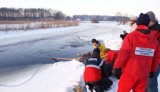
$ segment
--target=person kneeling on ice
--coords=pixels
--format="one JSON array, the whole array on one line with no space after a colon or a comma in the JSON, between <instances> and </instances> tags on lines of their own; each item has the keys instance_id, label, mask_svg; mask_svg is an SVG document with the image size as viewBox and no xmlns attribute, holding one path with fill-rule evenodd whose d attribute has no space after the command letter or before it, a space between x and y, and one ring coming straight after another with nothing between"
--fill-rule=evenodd
<instances>
[{"instance_id":1,"label":"person kneeling on ice","mask_svg":"<svg viewBox=\"0 0 160 92\"><path fill-rule=\"evenodd\" d=\"M104 60L106 64L110 63L114 63L116 59L118 56L118 51L109 49L110 48L106 48L104 51L104 54L106 54L106 58Z\"/></svg>"},{"instance_id":2,"label":"person kneeling on ice","mask_svg":"<svg viewBox=\"0 0 160 92\"><path fill-rule=\"evenodd\" d=\"M148 27L150 20L149 16L146 14L141 13L138 18L136 24L137 22L137 25L136 30L128 34L124 40L122 45L119 51L118 56L114 64L113 71L115 74L119 73L119 69L121 68L122 70L122 74L119 81L118 86L118 91L116 92L131 92L129 91L133 90L133 92L146 92L146 88L148 80L148 78L152 78L154 74L155 71L157 70L159 61L160 59L159 54L160 56L160 50L158 40L154 37L152 35Z\"/></svg>"},{"instance_id":3,"label":"person kneeling on ice","mask_svg":"<svg viewBox=\"0 0 160 92\"><path fill-rule=\"evenodd\" d=\"M109 78L108 73L107 75L107 70L104 62L100 57L100 52L99 48L95 48L93 51L93 53L91 55L86 61L85 69L84 74L84 80L86 84L87 85L88 85L90 90L93 92L92 88L93 89L97 90L95 91L98 92L103 92L104 90L108 90L112 84L113 83Z\"/></svg>"},{"instance_id":4,"label":"person kneeling on ice","mask_svg":"<svg viewBox=\"0 0 160 92\"><path fill-rule=\"evenodd\" d=\"M99 48L100 52L100 58L103 59L105 58L105 54L103 53L105 49L106 48L104 44L100 43L98 40L94 39L91 40L93 47L94 48Z\"/></svg>"},{"instance_id":5,"label":"person kneeling on ice","mask_svg":"<svg viewBox=\"0 0 160 92\"><path fill-rule=\"evenodd\" d=\"M107 72L109 76L112 74L112 71L114 63L118 56L118 51L112 50L108 48L107 47L104 51L104 54L106 54L106 58L104 60L107 67L107 71L109 72ZM120 77L120 75L114 75L117 76L115 77L119 79Z\"/></svg>"}]
</instances>

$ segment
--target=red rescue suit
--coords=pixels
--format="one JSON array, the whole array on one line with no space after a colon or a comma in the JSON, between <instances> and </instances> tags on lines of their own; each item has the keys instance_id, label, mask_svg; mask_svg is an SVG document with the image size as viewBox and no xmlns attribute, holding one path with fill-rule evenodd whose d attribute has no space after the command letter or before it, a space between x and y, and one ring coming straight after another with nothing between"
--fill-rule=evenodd
<instances>
[{"instance_id":1,"label":"red rescue suit","mask_svg":"<svg viewBox=\"0 0 160 92\"><path fill-rule=\"evenodd\" d=\"M123 42L122 46L118 54L118 57L115 62L114 67L116 69L122 68L122 75L119 82L118 86L118 92L130 92L131 89L133 89L133 92L145 92L146 87L148 78L150 72L155 72L158 66L160 51L158 51L159 49L159 44L156 38L155 39L151 33L147 34L140 32L140 30L144 31L148 30L148 27L143 25L138 25L140 26L137 26L136 30L127 35Z\"/></svg>"}]
</instances>

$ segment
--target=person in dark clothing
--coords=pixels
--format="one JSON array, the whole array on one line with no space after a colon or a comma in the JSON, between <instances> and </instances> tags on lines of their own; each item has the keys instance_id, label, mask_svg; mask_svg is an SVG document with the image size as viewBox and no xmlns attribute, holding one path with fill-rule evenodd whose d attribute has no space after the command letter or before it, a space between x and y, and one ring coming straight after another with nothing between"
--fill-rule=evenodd
<instances>
[{"instance_id":1,"label":"person in dark clothing","mask_svg":"<svg viewBox=\"0 0 160 92\"><path fill-rule=\"evenodd\" d=\"M89 59L86 60L85 70L84 73L84 80L87 86L88 84L89 88L92 92L93 92L92 88L93 90L95 87L96 92L103 92L104 90L108 90L112 84L113 83L109 78L108 73L107 75L107 70L106 66L104 62L100 57L100 52L99 48L95 48L93 51L93 52L89 58Z\"/></svg>"},{"instance_id":2,"label":"person in dark clothing","mask_svg":"<svg viewBox=\"0 0 160 92\"><path fill-rule=\"evenodd\" d=\"M160 44L160 24L158 24L158 22L156 18L155 19L155 14L151 11L150 11L146 13L150 18L150 22L149 27L150 30L152 35L155 37L156 37L156 38L159 42ZM157 79L160 72L160 63L159 66L156 72L151 74L153 75L149 77L153 77L151 78L148 79L148 83L147 87L146 92L158 92L158 83Z\"/></svg>"},{"instance_id":3,"label":"person in dark clothing","mask_svg":"<svg viewBox=\"0 0 160 92\"><path fill-rule=\"evenodd\" d=\"M99 48L100 52L100 56L102 60L103 59L105 58L105 54L103 53L105 49L106 48L104 44L100 43L98 40L94 39L91 40L91 41L94 48Z\"/></svg>"},{"instance_id":4,"label":"person in dark clothing","mask_svg":"<svg viewBox=\"0 0 160 92\"><path fill-rule=\"evenodd\" d=\"M151 20L150 21L149 28L151 31L151 32L154 36L154 38L155 36L160 43L160 25L155 17L155 14L151 11L149 12L145 13L149 16Z\"/></svg>"},{"instance_id":5,"label":"person in dark clothing","mask_svg":"<svg viewBox=\"0 0 160 92\"><path fill-rule=\"evenodd\" d=\"M125 31L124 30L122 35L121 33L120 36L122 39L123 41L124 39L127 35L128 33Z\"/></svg>"}]
</instances>

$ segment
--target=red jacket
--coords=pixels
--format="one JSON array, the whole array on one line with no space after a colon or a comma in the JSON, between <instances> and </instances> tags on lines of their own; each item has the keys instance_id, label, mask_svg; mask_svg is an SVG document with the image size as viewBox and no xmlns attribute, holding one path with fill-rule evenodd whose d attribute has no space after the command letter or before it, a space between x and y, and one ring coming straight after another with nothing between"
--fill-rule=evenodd
<instances>
[{"instance_id":1,"label":"red jacket","mask_svg":"<svg viewBox=\"0 0 160 92\"><path fill-rule=\"evenodd\" d=\"M101 80L102 76L102 73L101 66L104 64L102 59L100 58L89 58L86 62L86 67L84 73L84 81L87 82L96 82L100 80Z\"/></svg>"},{"instance_id":2,"label":"red jacket","mask_svg":"<svg viewBox=\"0 0 160 92\"><path fill-rule=\"evenodd\" d=\"M156 38L160 43L160 32L159 32L156 30L151 30L151 35L152 33L155 38L156 36Z\"/></svg>"},{"instance_id":3,"label":"red jacket","mask_svg":"<svg viewBox=\"0 0 160 92\"><path fill-rule=\"evenodd\" d=\"M118 51L109 50L106 54L106 59L105 63L111 63L115 61L118 55Z\"/></svg>"},{"instance_id":4,"label":"red jacket","mask_svg":"<svg viewBox=\"0 0 160 92\"><path fill-rule=\"evenodd\" d=\"M151 30L151 34L155 37L156 37L156 38L159 42L160 44L160 24L157 23L159 22L156 23L152 26L148 28ZM160 65L160 60L159 63Z\"/></svg>"},{"instance_id":5,"label":"red jacket","mask_svg":"<svg viewBox=\"0 0 160 92\"><path fill-rule=\"evenodd\" d=\"M127 35L123 42L122 46L118 54L118 59L117 57L116 61L114 65L114 68L122 68L122 73L126 74L127 75L134 76L139 78L148 77L150 72L155 72L158 66L158 63L160 59L160 55L159 44L156 38L153 37L151 33L147 34L144 34L141 32L137 30L144 30L142 31L148 30L148 27L144 26L145 25L141 25L137 27L136 30Z\"/></svg>"},{"instance_id":6,"label":"red jacket","mask_svg":"<svg viewBox=\"0 0 160 92\"><path fill-rule=\"evenodd\" d=\"M160 24L157 23L159 22L156 23L152 26L148 28L152 31L151 32L154 36L155 37L157 38L160 43Z\"/></svg>"}]
</instances>

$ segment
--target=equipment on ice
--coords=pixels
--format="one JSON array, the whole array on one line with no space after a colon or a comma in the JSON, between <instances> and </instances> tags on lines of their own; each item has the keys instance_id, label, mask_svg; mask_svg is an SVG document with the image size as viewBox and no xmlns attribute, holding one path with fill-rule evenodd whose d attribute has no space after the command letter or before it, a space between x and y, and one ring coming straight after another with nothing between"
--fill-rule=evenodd
<instances>
[{"instance_id":1,"label":"equipment on ice","mask_svg":"<svg viewBox=\"0 0 160 92\"><path fill-rule=\"evenodd\" d=\"M88 52L83 54L78 54L76 58L59 58L53 57L52 59L57 62L62 61L70 61L74 59L80 62L85 63L85 62L90 56L92 52Z\"/></svg>"}]
</instances>

